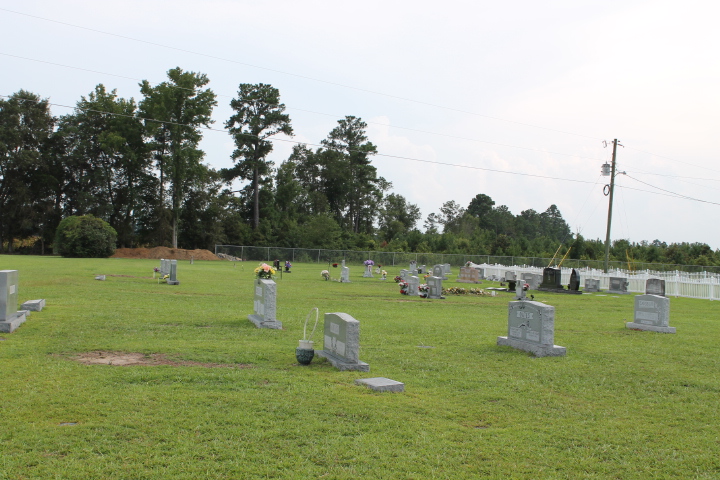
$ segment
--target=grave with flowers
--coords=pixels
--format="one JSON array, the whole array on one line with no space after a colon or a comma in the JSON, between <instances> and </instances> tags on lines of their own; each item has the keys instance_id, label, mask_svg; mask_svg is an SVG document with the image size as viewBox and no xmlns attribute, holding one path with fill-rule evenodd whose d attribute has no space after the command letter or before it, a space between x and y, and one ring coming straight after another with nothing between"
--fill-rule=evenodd
<instances>
[{"instance_id":1,"label":"grave with flowers","mask_svg":"<svg viewBox=\"0 0 720 480\"><path fill-rule=\"evenodd\" d=\"M267 264L263 263L254 270L256 278L254 285L254 314L248 315L248 319L259 328L282 329L282 323L276 319L276 302L277 286L273 279L276 270Z\"/></svg>"},{"instance_id":2,"label":"grave with flowers","mask_svg":"<svg viewBox=\"0 0 720 480\"><path fill-rule=\"evenodd\" d=\"M373 260L369 259L368 259L363 262L365 266L365 270L363 276L365 278L374 278L372 272L372 268L375 264Z\"/></svg>"}]
</instances>

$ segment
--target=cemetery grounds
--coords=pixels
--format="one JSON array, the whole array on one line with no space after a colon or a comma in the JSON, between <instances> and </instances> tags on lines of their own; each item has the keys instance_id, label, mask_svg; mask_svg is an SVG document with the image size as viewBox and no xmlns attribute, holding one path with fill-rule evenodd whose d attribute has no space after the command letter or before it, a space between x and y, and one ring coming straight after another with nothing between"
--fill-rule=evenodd
<instances>
[{"instance_id":1,"label":"cemetery grounds","mask_svg":"<svg viewBox=\"0 0 720 480\"><path fill-rule=\"evenodd\" d=\"M388 267L388 281L364 277L361 265L350 265L352 284L322 281L321 269L339 279L341 269L315 264L294 264L291 273L277 278L277 316L284 330L257 329L246 317L253 312L253 262L178 261L178 286L162 284L151 278L159 260L0 256L3 269L19 269L19 301L46 298L46 306L12 334L0 333L0 479L200 479L254 478L391 479L563 478L574 479L720 478L720 302L671 297L670 323L678 334L633 331L624 327L633 317L633 295L568 295L534 292L536 299L555 306L555 343L567 348L567 357L537 357L496 344L498 336L507 335L507 306L512 294L448 296L443 301L402 296L392 279L404 266ZM360 321L360 360L370 364L370 373L335 370L327 361L316 357L309 366L299 366L294 356L306 315L315 306L323 313L344 311ZM353 383L357 378L385 377L405 383L405 393L379 393ZM476 287L455 282L457 266L443 286ZM312 339L322 349L322 324Z\"/></svg>"}]
</instances>

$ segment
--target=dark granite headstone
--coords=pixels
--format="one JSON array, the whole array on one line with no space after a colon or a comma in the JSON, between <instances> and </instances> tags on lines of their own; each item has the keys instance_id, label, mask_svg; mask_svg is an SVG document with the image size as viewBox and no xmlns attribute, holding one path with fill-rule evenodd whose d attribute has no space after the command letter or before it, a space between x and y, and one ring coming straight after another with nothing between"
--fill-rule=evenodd
<instances>
[{"instance_id":1,"label":"dark granite headstone","mask_svg":"<svg viewBox=\"0 0 720 480\"><path fill-rule=\"evenodd\" d=\"M574 291L578 291L580 286L580 275L574 268L571 273L569 285L568 283L568 290Z\"/></svg>"},{"instance_id":2,"label":"dark granite headstone","mask_svg":"<svg viewBox=\"0 0 720 480\"><path fill-rule=\"evenodd\" d=\"M654 295L665 296L665 280L653 278L646 281L646 294L650 295Z\"/></svg>"},{"instance_id":3,"label":"dark granite headstone","mask_svg":"<svg viewBox=\"0 0 720 480\"><path fill-rule=\"evenodd\" d=\"M609 286L608 293L621 294L628 294L627 287L629 286L629 282L625 278L617 277L610 277L609 282Z\"/></svg>"},{"instance_id":4,"label":"dark granite headstone","mask_svg":"<svg viewBox=\"0 0 720 480\"><path fill-rule=\"evenodd\" d=\"M538 289L550 289L554 290L558 289L562 289L561 280L561 270L557 268L548 267L543 270L543 280Z\"/></svg>"}]
</instances>

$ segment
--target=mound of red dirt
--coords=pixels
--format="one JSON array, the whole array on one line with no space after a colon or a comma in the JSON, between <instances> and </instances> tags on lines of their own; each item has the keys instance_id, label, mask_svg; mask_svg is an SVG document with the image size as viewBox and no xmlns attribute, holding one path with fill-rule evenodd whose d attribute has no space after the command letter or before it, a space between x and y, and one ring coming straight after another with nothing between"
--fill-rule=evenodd
<instances>
[{"instance_id":1,"label":"mound of red dirt","mask_svg":"<svg viewBox=\"0 0 720 480\"><path fill-rule=\"evenodd\" d=\"M217 256L208 250L202 249L189 250L183 249L176 249L165 247L155 247L153 248L118 248L115 253L111 258L153 259L165 259L188 260L192 257L196 260L220 260Z\"/></svg>"}]
</instances>

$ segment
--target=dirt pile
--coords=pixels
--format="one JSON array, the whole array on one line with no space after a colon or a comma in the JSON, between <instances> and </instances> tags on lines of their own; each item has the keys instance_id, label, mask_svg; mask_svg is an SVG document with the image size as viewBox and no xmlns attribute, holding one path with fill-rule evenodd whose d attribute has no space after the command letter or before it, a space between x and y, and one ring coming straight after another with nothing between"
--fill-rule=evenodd
<instances>
[{"instance_id":1,"label":"dirt pile","mask_svg":"<svg viewBox=\"0 0 720 480\"><path fill-rule=\"evenodd\" d=\"M111 258L153 259L165 259L188 260L192 257L196 260L220 260L217 256L208 250L202 249L189 250L183 249L174 249L166 247L155 247L153 248L118 248L115 253Z\"/></svg>"}]
</instances>

